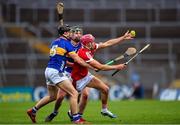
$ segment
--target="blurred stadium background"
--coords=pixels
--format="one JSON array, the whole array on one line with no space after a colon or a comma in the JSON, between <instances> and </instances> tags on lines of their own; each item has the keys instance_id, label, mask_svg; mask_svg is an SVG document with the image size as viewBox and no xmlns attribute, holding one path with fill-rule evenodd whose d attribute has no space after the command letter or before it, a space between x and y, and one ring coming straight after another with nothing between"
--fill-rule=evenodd
<instances>
[{"instance_id":1,"label":"blurred stadium background","mask_svg":"<svg viewBox=\"0 0 180 125\"><path fill-rule=\"evenodd\" d=\"M57 37L58 18L55 6L56 6L57 2L63 2L65 7L64 10L64 22L71 25L78 25L83 27L85 33L92 33L96 38L96 42L103 41L123 35L128 30L135 30L137 34L134 40L125 42L120 45L115 46L102 50L97 53L95 58L101 62L104 63L124 52L128 47L135 46L138 50L148 43L151 43L151 48L145 52L129 65L127 69L118 73L113 77L111 77L112 71L95 73L96 75L102 78L108 85L120 85L121 87L114 86L114 94L112 98L120 99L125 98L120 93L128 88L127 92L133 89L133 82L139 82L143 86L145 98L158 98L162 91L160 90L167 90L162 98L172 100L180 100L180 93L178 89L180 86L180 8L180 0L60 0L0 0L0 82L0 102L13 100L14 98L19 99L19 97L28 99L33 97L30 95L21 95L21 93L32 92L36 86L45 86L44 70L48 60L48 46L52 40ZM39 96L42 96L45 90L40 88L39 92L35 93ZM7 96L12 92L15 92L16 98L11 95ZM120 90L125 86L126 86L124 90ZM18 95L16 91L20 92Z\"/></svg>"}]
</instances>

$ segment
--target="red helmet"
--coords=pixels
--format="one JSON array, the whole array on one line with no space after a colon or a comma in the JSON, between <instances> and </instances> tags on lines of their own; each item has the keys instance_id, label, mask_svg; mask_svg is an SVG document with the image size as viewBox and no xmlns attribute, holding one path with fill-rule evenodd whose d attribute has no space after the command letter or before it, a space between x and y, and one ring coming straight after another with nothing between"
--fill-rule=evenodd
<instances>
[{"instance_id":1,"label":"red helmet","mask_svg":"<svg viewBox=\"0 0 180 125\"><path fill-rule=\"evenodd\" d=\"M95 37L91 34L86 34L85 36L84 34L81 38L81 43L85 46L89 43L93 43L95 39Z\"/></svg>"}]
</instances>

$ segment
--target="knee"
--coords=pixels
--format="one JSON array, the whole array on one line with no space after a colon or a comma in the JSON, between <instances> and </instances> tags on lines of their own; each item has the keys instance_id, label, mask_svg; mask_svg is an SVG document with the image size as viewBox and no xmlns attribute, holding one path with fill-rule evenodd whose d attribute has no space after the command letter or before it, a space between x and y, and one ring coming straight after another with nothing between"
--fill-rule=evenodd
<instances>
[{"instance_id":1,"label":"knee","mask_svg":"<svg viewBox=\"0 0 180 125\"><path fill-rule=\"evenodd\" d=\"M81 95L83 100L87 100L89 96L89 94L90 93L86 92Z\"/></svg>"},{"instance_id":2,"label":"knee","mask_svg":"<svg viewBox=\"0 0 180 125\"><path fill-rule=\"evenodd\" d=\"M66 92L62 91L59 91L58 94L57 99L62 99L66 96Z\"/></svg>"},{"instance_id":3,"label":"knee","mask_svg":"<svg viewBox=\"0 0 180 125\"><path fill-rule=\"evenodd\" d=\"M56 100L56 96L52 95L50 96L49 97L50 101L52 101Z\"/></svg>"},{"instance_id":4,"label":"knee","mask_svg":"<svg viewBox=\"0 0 180 125\"><path fill-rule=\"evenodd\" d=\"M71 92L70 96L74 98L78 98L78 93L75 89Z\"/></svg>"},{"instance_id":5,"label":"knee","mask_svg":"<svg viewBox=\"0 0 180 125\"><path fill-rule=\"evenodd\" d=\"M103 88L103 93L108 94L109 92L109 88L110 87L106 86L104 87Z\"/></svg>"}]
</instances>

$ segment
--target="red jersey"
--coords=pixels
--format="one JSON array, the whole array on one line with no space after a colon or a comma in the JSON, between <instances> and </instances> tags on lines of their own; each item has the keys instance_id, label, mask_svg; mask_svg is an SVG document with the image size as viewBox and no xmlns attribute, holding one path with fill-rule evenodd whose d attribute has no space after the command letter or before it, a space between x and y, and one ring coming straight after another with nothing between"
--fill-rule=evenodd
<instances>
[{"instance_id":1,"label":"red jersey","mask_svg":"<svg viewBox=\"0 0 180 125\"><path fill-rule=\"evenodd\" d=\"M73 69L71 73L71 78L72 76L73 81L76 81L81 79L85 77L88 73L88 68L84 67L79 64L75 62L73 66ZM77 53L79 57L81 57L84 61L89 62L93 60L94 54L97 48L98 48L98 44L96 44L96 46L94 50L92 51L85 48L80 48Z\"/></svg>"}]
</instances>

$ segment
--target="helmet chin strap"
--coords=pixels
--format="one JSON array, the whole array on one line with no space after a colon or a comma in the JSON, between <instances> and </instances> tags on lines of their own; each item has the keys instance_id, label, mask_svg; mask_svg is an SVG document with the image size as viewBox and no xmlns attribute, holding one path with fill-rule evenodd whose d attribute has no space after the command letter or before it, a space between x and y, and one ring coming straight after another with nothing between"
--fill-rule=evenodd
<instances>
[{"instance_id":1,"label":"helmet chin strap","mask_svg":"<svg viewBox=\"0 0 180 125\"><path fill-rule=\"evenodd\" d=\"M94 46L91 42L90 50L93 50L94 48Z\"/></svg>"},{"instance_id":2,"label":"helmet chin strap","mask_svg":"<svg viewBox=\"0 0 180 125\"><path fill-rule=\"evenodd\" d=\"M91 45L91 47L85 46L84 47L89 50L90 50L90 51L94 49Z\"/></svg>"},{"instance_id":3,"label":"helmet chin strap","mask_svg":"<svg viewBox=\"0 0 180 125\"><path fill-rule=\"evenodd\" d=\"M90 50L90 48L86 46L83 45L83 47L89 50Z\"/></svg>"}]
</instances>

